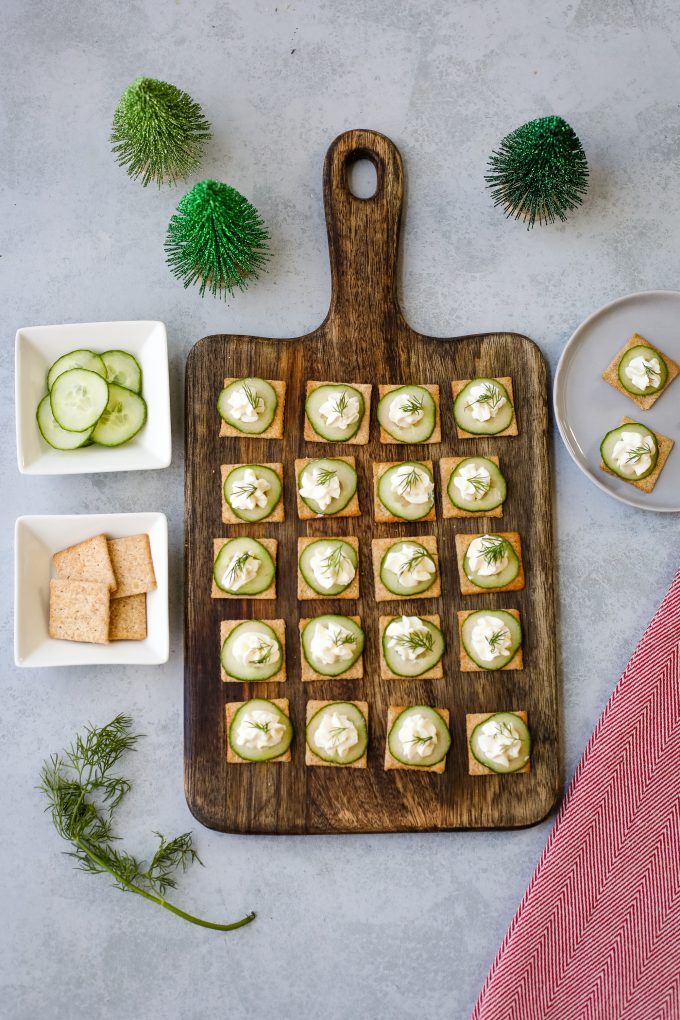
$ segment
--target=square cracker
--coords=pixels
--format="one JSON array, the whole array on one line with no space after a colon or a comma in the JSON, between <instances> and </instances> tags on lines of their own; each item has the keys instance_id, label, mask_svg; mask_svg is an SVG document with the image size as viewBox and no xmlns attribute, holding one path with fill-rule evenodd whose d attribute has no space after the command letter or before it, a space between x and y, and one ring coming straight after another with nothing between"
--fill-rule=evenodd
<instances>
[{"instance_id":1,"label":"square cracker","mask_svg":"<svg viewBox=\"0 0 680 1020\"><path fill-rule=\"evenodd\" d=\"M316 520L360 516L358 493L358 486L352 498L342 510L332 515L325 515L321 513L315 513L301 498L298 487L298 479L301 472L308 464L316 460L325 459L330 459L343 461L348 464L356 471L356 462L354 456L342 456L333 454L330 458L303 458L295 460L295 484L298 516L300 520Z\"/></svg>"},{"instance_id":2,"label":"square cracker","mask_svg":"<svg viewBox=\"0 0 680 1020\"><path fill-rule=\"evenodd\" d=\"M468 775L504 775L495 772L480 763L473 755L470 746L470 741L472 733L476 726L488 719L496 713L492 712L486 712L482 713L466 714L467 751L468 755ZM516 711L510 710L527 724L528 718L526 711ZM528 773L531 769L531 759L523 768L512 774Z\"/></svg>"},{"instance_id":3,"label":"square cracker","mask_svg":"<svg viewBox=\"0 0 680 1020\"><path fill-rule=\"evenodd\" d=\"M428 468L434 481L433 461L419 459L411 461L377 462L373 463L374 518L377 523L403 523L418 524L424 521L431 521L436 519L436 513L434 500L431 509L428 514L413 521L407 521L390 513L379 498L378 489L379 480L388 469L404 463L411 463Z\"/></svg>"},{"instance_id":4,"label":"square cracker","mask_svg":"<svg viewBox=\"0 0 680 1020\"><path fill-rule=\"evenodd\" d=\"M286 390L286 383L282 381L266 379L264 381L269 383L275 391L277 396L277 408L272 422L268 428L262 432L257 434L245 433L230 425L220 417L220 427L219 436L224 437L252 438L261 439L281 439L283 435L283 428ZM230 377L224 379L224 388L241 378L248 377Z\"/></svg>"},{"instance_id":5,"label":"square cracker","mask_svg":"<svg viewBox=\"0 0 680 1020\"><path fill-rule=\"evenodd\" d=\"M276 599L276 577L278 540L274 539L262 538L257 537L257 541L268 551L274 562L275 568L274 577L269 587L257 595L231 594L219 589L212 575L211 597L221 599L254 599ZM224 545L232 539L220 538L213 538L213 563Z\"/></svg>"},{"instance_id":6,"label":"square cracker","mask_svg":"<svg viewBox=\"0 0 680 1020\"><path fill-rule=\"evenodd\" d=\"M368 443L369 437L371 395L372 385L359 383L339 383L328 381L308 381L306 385L306 397L322 386L338 386L347 385L361 393L364 401L364 413L356 433L350 439L331 441L318 434L305 413L304 426L304 439L309 442L321 442L325 443L342 442L352 445L364 445Z\"/></svg>"},{"instance_id":7,"label":"square cracker","mask_svg":"<svg viewBox=\"0 0 680 1020\"><path fill-rule=\"evenodd\" d=\"M379 617L380 674L383 679L398 680L409 682L443 678L443 663L442 659L431 669L414 677L398 675L391 671L385 659L383 649L383 634L388 624L398 617L394 615ZM441 630L441 620L438 614L427 615L423 614L417 614L419 619L432 623Z\"/></svg>"},{"instance_id":8,"label":"square cracker","mask_svg":"<svg viewBox=\"0 0 680 1020\"><path fill-rule=\"evenodd\" d=\"M109 640L144 640L147 636L147 615L146 592L111 600L109 626Z\"/></svg>"},{"instance_id":9,"label":"square cracker","mask_svg":"<svg viewBox=\"0 0 680 1020\"><path fill-rule=\"evenodd\" d=\"M447 457L440 460L441 487L443 514L443 518L499 518L503 517L503 504L491 510L473 511L462 510L454 505L448 496L448 487L451 475L459 463L472 458L468 457ZM499 468L499 456L483 454L484 458L492 462Z\"/></svg>"},{"instance_id":10,"label":"square cracker","mask_svg":"<svg viewBox=\"0 0 680 1020\"><path fill-rule=\"evenodd\" d=\"M224 496L224 484L231 471L239 467L252 466L244 464L228 464L220 466L221 480L220 490L221 496L222 519L223 523L232 524L242 524L247 523L235 515ZM282 492L280 498L270 514L256 523L282 522L285 518L283 494L283 465L279 463L272 463L262 462L261 466L269 468L277 474L282 484Z\"/></svg>"},{"instance_id":11,"label":"square cracker","mask_svg":"<svg viewBox=\"0 0 680 1020\"><path fill-rule=\"evenodd\" d=\"M459 533L455 535L456 553L461 591L462 595L469 595L522 590L525 586L525 578L521 547L521 540L518 532L484 532L475 534L465 534ZM507 540L517 555L519 562L519 571L517 576L513 581L506 585L494 588L481 588L469 580L464 570L464 559L466 551L474 539L478 538L485 534L500 535Z\"/></svg>"},{"instance_id":12,"label":"square cracker","mask_svg":"<svg viewBox=\"0 0 680 1020\"><path fill-rule=\"evenodd\" d=\"M67 579L51 579L50 584L49 615L48 634L53 639L102 644L109 643L110 592L106 583Z\"/></svg>"},{"instance_id":13,"label":"square cracker","mask_svg":"<svg viewBox=\"0 0 680 1020\"><path fill-rule=\"evenodd\" d=\"M116 590L117 584L106 535L101 534L56 552L53 556L53 562L57 579L64 580L77 580L104 583L112 593Z\"/></svg>"},{"instance_id":14,"label":"square cracker","mask_svg":"<svg viewBox=\"0 0 680 1020\"><path fill-rule=\"evenodd\" d=\"M112 599L153 591L157 587L148 533L108 540L108 548L118 587L111 595Z\"/></svg>"},{"instance_id":15,"label":"square cracker","mask_svg":"<svg viewBox=\"0 0 680 1020\"><path fill-rule=\"evenodd\" d=\"M277 619L263 619L259 622L264 623L274 631L281 645L282 657L280 669L265 681L253 681L253 683L268 683L283 682L287 679L286 664L285 621ZM219 653L221 679L225 682L245 683L249 682L232 677L226 673L221 662L221 652L223 644L230 633L242 623L248 622L240 619L222 621L220 625L220 640Z\"/></svg>"},{"instance_id":16,"label":"square cracker","mask_svg":"<svg viewBox=\"0 0 680 1020\"><path fill-rule=\"evenodd\" d=\"M456 422L456 430L458 438L469 438L473 439L486 438L494 438L506 436L514 436L518 435L517 415L511 377L492 377L485 377L493 380L501 384L506 390L513 406L513 418L508 428L492 435L481 435L469 432L460 428ZM473 380L469 379L462 380L453 380L451 384L454 403L459 393Z\"/></svg>"},{"instance_id":17,"label":"square cracker","mask_svg":"<svg viewBox=\"0 0 680 1020\"><path fill-rule=\"evenodd\" d=\"M305 764L309 766L323 766L335 768L354 768L365 769L367 765L367 749L362 757L351 763L343 764L326 761L316 755L305 741ZM311 719L321 708L334 704L344 702L319 700L309 700L306 707L306 724L308 725ZM368 703L364 701L350 700L346 702L352 704L363 714L368 728L369 718Z\"/></svg>"},{"instance_id":18,"label":"square cracker","mask_svg":"<svg viewBox=\"0 0 680 1020\"><path fill-rule=\"evenodd\" d=\"M602 375L603 379L619 392L628 398L644 410L650 409L656 401L668 388L680 372L680 366L657 347L655 347L639 334L635 332L617 354ZM667 378L666 383L662 389L649 395L631 393L623 387L619 379L618 372L619 363L628 350L636 346L645 346L660 354L667 366Z\"/></svg>"},{"instance_id":19,"label":"square cracker","mask_svg":"<svg viewBox=\"0 0 680 1020\"><path fill-rule=\"evenodd\" d=\"M468 672L491 673L499 671L514 671L523 670L523 652L521 643L512 659L504 666L499 669L486 670L481 667L470 658L463 644L462 637L462 627L465 619L478 610L467 610L457 612L460 662L460 672ZM519 623L521 615L517 609L503 608L503 611L514 617ZM493 614L494 610L490 609L488 613Z\"/></svg>"},{"instance_id":20,"label":"square cracker","mask_svg":"<svg viewBox=\"0 0 680 1020\"><path fill-rule=\"evenodd\" d=\"M227 755L227 762L231 764L244 764L248 765L263 764L267 765L272 763L279 762L287 763L291 761L292 757L290 747L284 754L265 762L252 762L242 758L232 750L229 740L229 731L236 711L242 707L246 702L237 702L235 703L226 703L225 707L226 719ZM275 705L290 719L289 702L287 698L272 698L268 700Z\"/></svg>"},{"instance_id":21,"label":"square cracker","mask_svg":"<svg viewBox=\"0 0 680 1020\"><path fill-rule=\"evenodd\" d=\"M298 537L297 593L297 598L302 601L319 599L324 600L332 599L345 600L358 598L360 591L360 576L359 541L355 536L343 535L330 535L324 536ZM303 576L299 564L299 559L305 547L318 541L340 541L345 542L355 550L358 560L356 573L349 585L344 591L336 595L324 594L319 593L309 585Z\"/></svg>"},{"instance_id":22,"label":"square cracker","mask_svg":"<svg viewBox=\"0 0 680 1020\"><path fill-rule=\"evenodd\" d=\"M386 738L385 748L384 771L397 770L403 770L441 774L445 771L447 758L446 756L437 764L429 766L421 766L402 763L393 757L389 749L389 744ZM391 732L392 726L398 717L408 706L390 706L388 707L387 726L387 735ZM448 709L437 707L432 709L441 717L448 727L450 716Z\"/></svg>"},{"instance_id":23,"label":"square cracker","mask_svg":"<svg viewBox=\"0 0 680 1020\"><path fill-rule=\"evenodd\" d=\"M428 391L434 400L436 411L435 427L430 437L421 444L412 444L417 445L441 443L441 419L440 390L438 384L404 383L379 385L379 399L398 389L408 386L417 386ZM381 425L380 430L380 443L385 444L394 444L408 447L410 445L392 437Z\"/></svg>"},{"instance_id":24,"label":"square cracker","mask_svg":"<svg viewBox=\"0 0 680 1020\"><path fill-rule=\"evenodd\" d=\"M658 448L658 457L654 471L642 480L624 479L617 475L602 462L599 464L602 471L630 484L647 493L652 491L662 471L674 445L674 440L650 429L656 437ZM635 420L626 416L621 419L620 425L634 423Z\"/></svg>"},{"instance_id":25,"label":"square cracker","mask_svg":"<svg viewBox=\"0 0 680 1020\"><path fill-rule=\"evenodd\" d=\"M374 580L375 598L376 602L435 598L441 596L441 580L436 537L428 535L416 535L400 538L378 538L372 540L373 572ZM437 572L431 587L420 593L398 595L389 591L383 583L380 574L381 563L384 557L391 547L404 542L420 544L430 555L437 567Z\"/></svg>"},{"instance_id":26,"label":"square cracker","mask_svg":"<svg viewBox=\"0 0 680 1020\"><path fill-rule=\"evenodd\" d=\"M330 681L339 680L363 679L363 652L348 670L338 675L330 676L316 672L307 660L304 653L301 641L301 681L306 682L320 680ZM298 625L301 639L302 632L307 624L311 623L315 618L301 618ZM359 626L361 626L361 618L358 616L348 616L349 619Z\"/></svg>"}]
</instances>

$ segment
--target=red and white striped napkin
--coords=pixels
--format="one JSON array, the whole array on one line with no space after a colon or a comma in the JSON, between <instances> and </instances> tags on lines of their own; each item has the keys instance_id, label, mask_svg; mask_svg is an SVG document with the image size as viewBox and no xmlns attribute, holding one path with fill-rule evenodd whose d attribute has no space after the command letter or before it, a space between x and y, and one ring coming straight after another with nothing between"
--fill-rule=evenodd
<instances>
[{"instance_id":1,"label":"red and white striped napkin","mask_svg":"<svg viewBox=\"0 0 680 1020\"><path fill-rule=\"evenodd\" d=\"M474 1020L679 1020L680 1010L680 570L667 595L645 633L611 697L581 759L542 856L496 958L473 1011Z\"/></svg>"}]
</instances>

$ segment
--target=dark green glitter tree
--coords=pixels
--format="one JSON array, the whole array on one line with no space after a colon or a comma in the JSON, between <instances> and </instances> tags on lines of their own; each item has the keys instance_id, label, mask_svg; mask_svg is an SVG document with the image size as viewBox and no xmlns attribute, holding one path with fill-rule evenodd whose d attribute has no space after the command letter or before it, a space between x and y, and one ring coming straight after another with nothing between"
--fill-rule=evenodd
<instances>
[{"instance_id":1,"label":"dark green glitter tree","mask_svg":"<svg viewBox=\"0 0 680 1020\"><path fill-rule=\"evenodd\" d=\"M215 296L233 295L236 288L243 290L248 286L248 276L256 276L270 258L267 243L269 237L263 221L255 207L239 192L228 185L211 180L206 180L196 184L181 200L169 224L165 245L168 264L175 276L183 280L186 287L199 282L201 296L208 290Z\"/></svg>"},{"instance_id":2,"label":"dark green glitter tree","mask_svg":"<svg viewBox=\"0 0 680 1020\"><path fill-rule=\"evenodd\" d=\"M587 189L588 167L583 147L572 128L559 116L549 116L530 121L507 135L489 158L489 173L485 178L496 206L501 205L509 216L526 221L528 230L536 221L540 224L566 220L568 213L580 204Z\"/></svg>"},{"instance_id":3,"label":"dark green glitter tree","mask_svg":"<svg viewBox=\"0 0 680 1020\"><path fill-rule=\"evenodd\" d=\"M210 125L198 104L186 93L171 84L154 79L139 77L125 90L115 111L111 138L113 150L119 164L124 167L133 179L141 177L144 187L152 181L172 184L194 172L199 164L205 145L211 137Z\"/></svg>"}]
</instances>

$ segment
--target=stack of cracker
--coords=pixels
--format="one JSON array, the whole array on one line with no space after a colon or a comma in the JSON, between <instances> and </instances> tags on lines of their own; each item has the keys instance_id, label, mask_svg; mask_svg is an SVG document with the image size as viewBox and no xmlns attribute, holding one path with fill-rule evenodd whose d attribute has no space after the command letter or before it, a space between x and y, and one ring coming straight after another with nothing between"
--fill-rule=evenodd
<instances>
[{"instance_id":1,"label":"stack of cracker","mask_svg":"<svg viewBox=\"0 0 680 1020\"><path fill-rule=\"evenodd\" d=\"M101 534L55 553L53 557L55 576L50 582L49 636L55 639L99 643L121 640L144 640L147 635L146 593L157 588L148 534L142 534L109 540L106 535Z\"/></svg>"}]
</instances>

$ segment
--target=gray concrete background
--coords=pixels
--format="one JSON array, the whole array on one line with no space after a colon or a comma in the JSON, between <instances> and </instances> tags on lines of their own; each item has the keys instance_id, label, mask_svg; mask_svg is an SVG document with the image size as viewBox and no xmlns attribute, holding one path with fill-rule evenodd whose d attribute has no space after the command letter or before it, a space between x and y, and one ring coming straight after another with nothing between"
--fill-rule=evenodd
<instances>
[{"instance_id":1,"label":"gray concrete background","mask_svg":"<svg viewBox=\"0 0 680 1020\"><path fill-rule=\"evenodd\" d=\"M195 340L213 331L293 336L313 329L325 315L330 289L321 195L321 164L327 145L344 128L369 126L387 133L402 150L408 177L400 290L404 311L415 329L442 336L497 328L525 332L538 341L553 367L567 338L586 315L610 299L638 289L678 287L680 30L672 0L615 0L533 3L355 0L348 2L90 2L3 3L0 256L3 504L0 738L1 1014L9 1020L228 1016L240 1018L466 1018L549 833L549 822L522 832L350 838L247 838L218 835L196 826L182 794L181 544L182 540L182 382L185 357ZM20 513L162 510L169 514L173 584L171 657L167 667L20 671L12 666L12 525ZM172 468L158 473L22 479L14 466L12 337L21 324L157 317L167 323L171 355L174 453ZM603 705L678 565L678 516L655 516L627 508L588 484L555 438L556 516L566 775L571 774ZM221 178L242 190L259 207L271 230L274 256L267 277L227 304L182 289L164 266L163 232L183 188L158 191L131 182L109 154L111 115L122 89L139 73L174 81L200 101L215 130L200 176ZM176 901L211 918L234 918L254 907L258 921L240 933L224 936L193 928L97 879L73 872L35 790L41 760L89 720L100 723L127 709L146 738L127 767L135 786L120 822L132 848L143 854L154 827L171 834L192 827L206 868L195 867L182 881ZM571 122L583 141L592 170L588 199L567 224L528 232L493 209L483 184L486 157L504 133L530 118L554 111Z\"/></svg>"}]
</instances>

